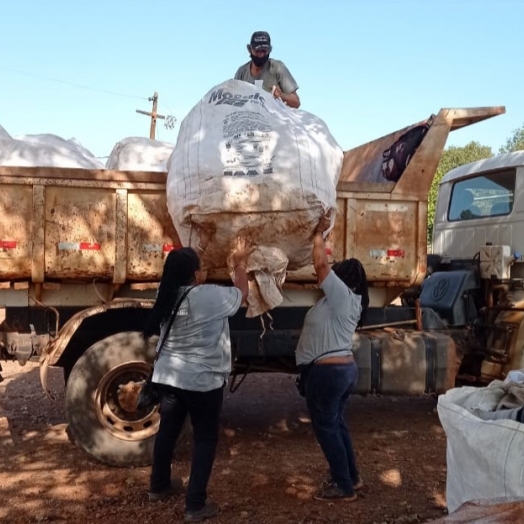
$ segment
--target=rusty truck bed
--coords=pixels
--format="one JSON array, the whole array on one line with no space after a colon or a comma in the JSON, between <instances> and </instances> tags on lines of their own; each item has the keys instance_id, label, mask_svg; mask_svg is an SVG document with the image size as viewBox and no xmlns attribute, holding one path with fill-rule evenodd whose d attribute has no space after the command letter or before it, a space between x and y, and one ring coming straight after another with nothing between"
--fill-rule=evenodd
<instances>
[{"instance_id":1,"label":"rusty truck bed","mask_svg":"<svg viewBox=\"0 0 524 524\"><path fill-rule=\"evenodd\" d=\"M118 286L127 283L150 283L159 281L165 252L181 244L167 211L165 192L166 173L26 167L0 167L0 286L5 289L22 283L39 288L38 296L58 283L97 280ZM365 265L371 286L374 306L386 305L404 289L421 281L426 271L427 194L450 131L504 112L502 107L466 109L442 109L431 120L431 127L398 182L378 181L370 175L380 168L383 151L390 147L410 126L346 152L338 186L338 217L330 241L333 259L358 257ZM315 281L312 267L288 273L287 281L291 286ZM212 280L229 279L224 269L209 275Z\"/></svg>"}]
</instances>

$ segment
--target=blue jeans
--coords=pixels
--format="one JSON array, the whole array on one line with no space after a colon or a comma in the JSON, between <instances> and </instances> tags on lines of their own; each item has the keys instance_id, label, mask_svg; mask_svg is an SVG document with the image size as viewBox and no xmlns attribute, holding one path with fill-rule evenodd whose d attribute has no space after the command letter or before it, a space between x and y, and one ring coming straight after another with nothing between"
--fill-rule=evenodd
<instances>
[{"instance_id":1,"label":"blue jeans","mask_svg":"<svg viewBox=\"0 0 524 524\"><path fill-rule=\"evenodd\" d=\"M345 408L350 394L358 381L358 366L354 363L348 364L315 364L309 369L306 379L306 401L312 422L312 426L319 444L328 462L332 480L347 494L354 494L354 485L359 481L359 474L356 464L351 437L345 418Z\"/></svg>"},{"instance_id":2,"label":"blue jeans","mask_svg":"<svg viewBox=\"0 0 524 524\"><path fill-rule=\"evenodd\" d=\"M186 511L197 511L204 507L207 497L207 486L214 462L219 435L219 426L220 416L223 400L224 387L206 392L190 391L159 384L160 400L160 425L155 440L153 455L153 463L150 481L150 491L158 493L169 487L171 482L171 464L175 445L187 416L189 414L193 430L193 445L190 477L186 497Z\"/></svg>"}]
</instances>

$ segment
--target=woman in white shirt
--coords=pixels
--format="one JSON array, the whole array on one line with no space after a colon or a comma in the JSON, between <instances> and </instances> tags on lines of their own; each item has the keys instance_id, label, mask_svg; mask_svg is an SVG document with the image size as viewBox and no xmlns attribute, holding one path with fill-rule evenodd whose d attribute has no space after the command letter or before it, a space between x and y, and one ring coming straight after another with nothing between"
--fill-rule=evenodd
<instances>
[{"instance_id":1,"label":"woman in white shirt","mask_svg":"<svg viewBox=\"0 0 524 524\"><path fill-rule=\"evenodd\" d=\"M176 304L180 303L154 368L152 382L156 384L160 395L160 423L154 447L149 497L151 501L159 500L182 490L182 481L178 478L171 479L171 464L174 447L186 418L189 414L193 430L193 446L191 470L186 496L185 522L197 522L217 515L217 505L207 501L207 486L213 466L219 433L219 422L224 390L231 368L231 347L228 318L236 313L247 297L248 286L245 262L246 253L245 244L240 244L231 256L234 266L233 287L204 284L206 276L197 253L191 248L183 248L169 253L166 259L157 297L144 336L149 337L160 329L162 334Z\"/></svg>"},{"instance_id":2,"label":"woman in white shirt","mask_svg":"<svg viewBox=\"0 0 524 524\"><path fill-rule=\"evenodd\" d=\"M369 303L368 289L365 270L360 262L353 258L337 263L330 267L326 253L326 247L323 236L330 224L329 217L323 217L314 233L313 261L319 286L325 294L307 313L296 351L296 363L303 374L306 401L315 434L329 465L330 478L317 494L315 498L328 499L344 498L351 501L357 498L355 491L363 486L357 467L350 434L345 418L345 408L350 394L358 381L358 369L352 353L354 331L361 325Z\"/></svg>"}]
</instances>

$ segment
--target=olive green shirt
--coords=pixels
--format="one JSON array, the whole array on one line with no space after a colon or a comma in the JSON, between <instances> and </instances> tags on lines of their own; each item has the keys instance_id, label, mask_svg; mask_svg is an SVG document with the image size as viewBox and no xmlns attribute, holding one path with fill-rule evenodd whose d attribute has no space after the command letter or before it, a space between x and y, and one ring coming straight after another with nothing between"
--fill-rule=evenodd
<instances>
[{"instance_id":1,"label":"olive green shirt","mask_svg":"<svg viewBox=\"0 0 524 524\"><path fill-rule=\"evenodd\" d=\"M234 79L244 81L256 85L262 82L262 86L264 90L271 92L274 85L278 85L281 90L284 94L289 94L293 93L298 89L298 85L293 77L283 62L273 59L269 59L264 66L259 76L253 76L250 69L251 61L250 61L239 68L236 73Z\"/></svg>"}]
</instances>

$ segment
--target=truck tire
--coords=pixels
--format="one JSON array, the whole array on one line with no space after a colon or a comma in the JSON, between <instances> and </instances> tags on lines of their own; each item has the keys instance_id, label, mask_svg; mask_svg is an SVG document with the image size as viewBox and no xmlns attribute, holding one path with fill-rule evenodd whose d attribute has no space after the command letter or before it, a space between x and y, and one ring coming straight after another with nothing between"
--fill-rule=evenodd
<instances>
[{"instance_id":1,"label":"truck tire","mask_svg":"<svg viewBox=\"0 0 524 524\"><path fill-rule=\"evenodd\" d=\"M149 374L155 353L156 336L146 344L139 332L125 332L110 336L92 345L78 360L72 370L66 385L65 404L69 436L89 454L103 463L115 466L143 466L151 464L154 440L158 429L159 419L158 407L148 410L136 410L136 401L142 382Z\"/></svg>"}]
</instances>

